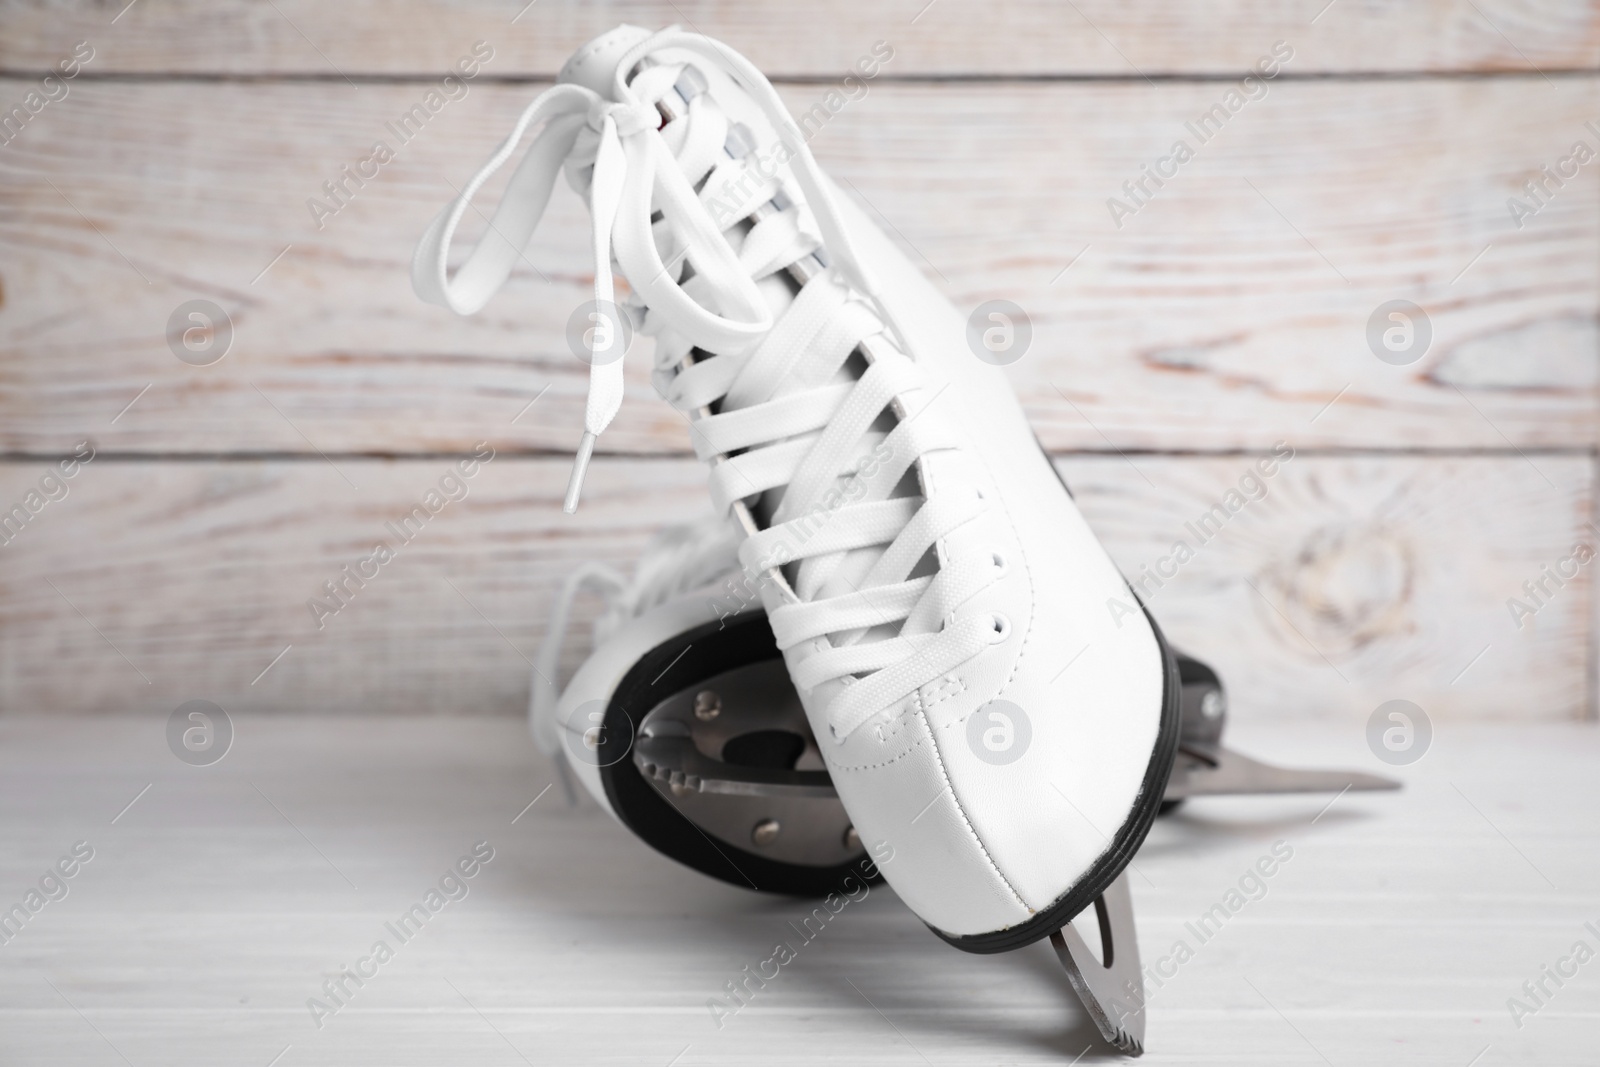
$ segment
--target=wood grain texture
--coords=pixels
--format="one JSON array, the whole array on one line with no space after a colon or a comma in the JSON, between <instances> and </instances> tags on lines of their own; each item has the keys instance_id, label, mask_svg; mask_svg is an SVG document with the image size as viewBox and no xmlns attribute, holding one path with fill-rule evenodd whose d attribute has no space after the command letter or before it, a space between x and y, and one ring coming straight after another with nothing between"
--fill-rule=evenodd
<instances>
[{"instance_id":1,"label":"wood grain texture","mask_svg":"<svg viewBox=\"0 0 1600 1067\"><path fill-rule=\"evenodd\" d=\"M598 559L627 568L655 529L704 514L703 468L685 459L598 459L577 518L559 513L566 461L501 456L479 469L464 500L448 504L405 546L390 531L451 470L447 460L152 462L95 459L0 554L0 711L125 712L167 709L197 697L252 713L277 710L520 714L526 705L531 667L555 590L578 561ZM1505 603L1588 534L1594 464L1578 457L1494 458L1294 456L1204 542L1186 527L1240 486L1256 457L1074 457L1061 462L1083 510L1122 568L1138 583L1184 538L1195 553L1168 583L1142 586L1172 641L1215 663L1240 707L1252 713L1299 718L1368 712L1386 699L1409 698L1442 722L1479 717L1562 720L1586 713L1591 571L1566 584L1519 630ZM382 539L398 553L335 614L319 620L307 604ZM41 472L18 463L0 470L0 500L19 500ZM581 627L568 649L568 671L588 649Z\"/></svg>"},{"instance_id":2,"label":"wood grain texture","mask_svg":"<svg viewBox=\"0 0 1600 1067\"><path fill-rule=\"evenodd\" d=\"M1414 4L1288 3L1281 0L1232 0L1225 4L1193 5L1174 0L1128 4L1099 0L1063 4L1040 0L978 5L939 0L813 3L633 0L595 5L521 0L412 0L321 4L308 0L257 3L246 0L143 0L119 17L126 0L73 0L49 5L9 0L0 9L0 70L43 70L81 38L95 42L100 70L171 73L359 75L441 72L475 39L495 45L498 73L549 75L584 41L622 22L655 28L674 23L727 41L772 75L830 76L845 71L875 39L891 41L899 52L895 73L922 75L1141 75L1233 73L1250 65L1277 39L1302 47L1307 71L1521 71L1595 67L1600 58L1600 17L1593 2L1481 0L1467 6L1438 0Z\"/></svg>"},{"instance_id":3,"label":"wood grain texture","mask_svg":"<svg viewBox=\"0 0 1600 1067\"><path fill-rule=\"evenodd\" d=\"M1457 713L1539 718L1593 714L1585 633L1593 586L1593 564L1563 563L1579 542L1600 549L1600 533L1590 525L1594 468L1590 459L1554 456L1498 459L1295 456L1264 477L1257 457L1064 459L1059 465L1098 535L1178 646L1222 665L1229 689L1257 706L1288 715L1334 714L1399 698ZM1576 576L1561 584L1543 577L1559 564ZM1526 581L1546 581L1546 592L1534 598L1523 589ZM1542 657L1558 645L1566 647L1560 662ZM1512 613L1514 597L1535 614Z\"/></svg>"},{"instance_id":4,"label":"wood grain texture","mask_svg":"<svg viewBox=\"0 0 1600 1067\"><path fill-rule=\"evenodd\" d=\"M77 840L92 844L96 856L0 952L0 1059L15 1063L209 1065L224 1063L310 1067L554 1064L802 1065L1120 1062L1098 1040L1046 945L989 957L951 951L882 886L831 919L765 989L719 1030L706 1006L744 966L764 961L813 905L712 882L656 854L591 805L564 809L558 787L527 808L553 778L518 722L238 715L235 747L213 767L185 767L164 747L164 714L94 722L28 717L0 720L0 879L7 907ZM1142 958L1168 976L1150 995L1147 1065L1464 1063L1490 1045L1483 1062L1579 1067L1591 1063L1600 992L1586 967L1518 1030L1505 1002L1588 933L1600 892L1598 732L1576 724L1453 724L1418 764L1386 769L1367 752L1358 721L1278 722L1240 718L1229 725L1231 744L1286 765L1382 769L1404 779L1402 792L1325 797L1200 799L1156 823L1131 876ZM305 1002L366 953L391 923L479 840L496 850L460 900L446 905L318 1030ZM1291 858L1203 945L1189 929L1281 841ZM1174 972L1169 954L1182 938L1195 954Z\"/></svg>"},{"instance_id":5,"label":"wood grain texture","mask_svg":"<svg viewBox=\"0 0 1600 1067\"><path fill-rule=\"evenodd\" d=\"M1588 447L1596 441L1600 212L1592 163L1518 229L1507 198L1580 139L1600 143L1584 123L1600 114L1600 78L1478 80L1278 83L1239 113L1134 216L1114 225L1106 204L1228 90L1218 83L875 85L816 135L815 151L961 310L998 297L1018 302L1034 323L1031 349L1010 371L1041 439L1053 450L1266 448L1280 438L1316 447ZM466 321L416 301L407 274L414 240L540 87L480 85L443 111L319 230L306 201L390 134L384 125L421 99L418 85L350 85L77 83L0 151L0 284L0 447L24 453L64 448L88 435L109 449L159 452L464 450L488 433L512 448L571 450L579 432L587 369L565 347L563 328L591 284L585 211L564 187L512 282L484 313ZM656 398L635 358L624 408L600 448L628 452L686 452L683 421ZM183 300L212 299L233 317L233 349L214 367L189 367L167 349L166 321ZM1432 322L1432 349L1410 367L1381 363L1367 346L1367 323L1380 304L1399 297L1421 304ZM796 111L822 100L825 86L794 85L784 91ZM0 100L23 92L27 83L5 80Z\"/></svg>"}]
</instances>

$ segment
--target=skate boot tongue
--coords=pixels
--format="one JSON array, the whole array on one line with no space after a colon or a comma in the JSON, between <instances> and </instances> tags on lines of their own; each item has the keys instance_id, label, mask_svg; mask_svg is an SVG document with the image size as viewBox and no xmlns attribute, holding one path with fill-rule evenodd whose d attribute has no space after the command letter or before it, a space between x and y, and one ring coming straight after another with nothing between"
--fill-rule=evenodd
<instances>
[{"instance_id":1,"label":"skate boot tongue","mask_svg":"<svg viewBox=\"0 0 1600 1067\"><path fill-rule=\"evenodd\" d=\"M577 51L563 66L557 76L557 83L580 85L609 100L616 99L614 89L617 64L629 50L650 36L650 32L640 27L624 24L593 39Z\"/></svg>"}]
</instances>

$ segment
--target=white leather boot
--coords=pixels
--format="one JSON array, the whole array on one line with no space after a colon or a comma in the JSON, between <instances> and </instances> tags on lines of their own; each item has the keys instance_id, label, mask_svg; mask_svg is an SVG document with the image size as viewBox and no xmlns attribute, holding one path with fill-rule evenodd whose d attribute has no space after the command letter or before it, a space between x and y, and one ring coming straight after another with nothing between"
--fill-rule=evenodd
<instances>
[{"instance_id":1,"label":"white leather boot","mask_svg":"<svg viewBox=\"0 0 1600 1067\"><path fill-rule=\"evenodd\" d=\"M632 290L626 305L639 333L655 338L656 386L690 421L695 451L710 465L711 499L735 529L743 575L729 591L760 596L830 776L866 850L894 857L881 870L905 902L945 940L968 951L1000 952L1052 934L1114 881L1142 842L1161 801L1178 739L1178 681L1172 657L1043 455L1003 374L968 347L966 321L821 172L768 81L729 47L694 34L621 27L583 47L421 241L412 275L420 296L466 314L479 309L506 278L542 215L558 169L592 206L596 277L589 403L566 507L575 508L591 449L621 404L623 356L612 288L613 257ZM471 197L534 125L540 127L484 238L452 277L445 268L450 241ZM634 721L653 707L651 685L617 692L615 712Z\"/></svg>"}]
</instances>

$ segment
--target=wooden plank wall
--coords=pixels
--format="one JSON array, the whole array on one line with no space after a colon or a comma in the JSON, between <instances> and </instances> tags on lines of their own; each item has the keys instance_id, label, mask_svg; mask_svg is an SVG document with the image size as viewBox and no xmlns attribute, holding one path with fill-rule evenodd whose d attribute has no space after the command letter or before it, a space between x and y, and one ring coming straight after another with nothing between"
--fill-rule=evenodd
<instances>
[{"instance_id":1,"label":"wooden plank wall","mask_svg":"<svg viewBox=\"0 0 1600 1067\"><path fill-rule=\"evenodd\" d=\"M1085 3L522 3L75 0L0 4L0 106L17 104L82 41L93 56L0 150L0 507L22 501L53 460L89 440L96 456L0 553L0 713L156 711L197 696L249 711L518 712L554 585L582 558L625 564L659 525L704 514L703 480L680 419L652 394L640 360L577 519L561 516L558 499L581 420L585 368L566 351L560 330L590 285L584 211L567 189L501 297L468 321L415 301L406 269L416 236L574 47L616 22L681 23L725 40L771 71L792 108L808 109L879 40L895 50L883 73L821 130L812 147L962 309L999 296L1021 304L1035 324L1033 348L1010 371L1037 430L1120 563L1136 576L1277 441L1297 451L1256 501L1151 599L1169 634L1217 662L1246 713L1365 715L1382 700L1405 696L1440 717L1574 718L1595 713L1595 596L1589 567L1517 627L1505 603L1596 531L1595 454L1600 411L1600 166L1586 165L1536 201L1523 188L1582 142L1600 150L1600 4L1492 0L1463 5ZM318 631L305 602L481 440L497 456L396 564ZM494 49L481 74L334 216L316 220L306 205L480 40ZM1281 41L1293 52L1281 71L1135 213L1115 219L1107 205ZM175 359L164 336L173 309L197 297L223 306L235 327L229 355L203 368ZM1373 310L1396 298L1424 307L1433 333L1426 356L1407 367L1380 362L1366 342Z\"/></svg>"}]
</instances>

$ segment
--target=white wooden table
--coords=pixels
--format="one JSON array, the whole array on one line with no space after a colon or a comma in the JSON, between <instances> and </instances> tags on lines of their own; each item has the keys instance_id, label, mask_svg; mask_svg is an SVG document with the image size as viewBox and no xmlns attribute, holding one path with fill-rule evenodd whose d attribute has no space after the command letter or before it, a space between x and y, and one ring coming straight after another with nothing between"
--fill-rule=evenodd
<instances>
[{"instance_id":1,"label":"white wooden table","mask_svg":"<svg viewBox=\"0 0 1600 1067\"><path fill-rule=\"evenodd\" d=\"M719 1029L706 1005L743 966L765 959L810 907L709 881L656 855L588 803L568 809L519 722L502 718L367 719L240 716L232 751L210 768L183 765L167 749L160 718L0 720L0 905L9 907L79 840L95 853L0 951L0 1063L114 1065L590 1064L1061 1063L1111 1060L1045 945L1004 956L970 957L942 945L882 887L838 914L761 993ZM1132 879L1145 963L1156 964L1182 938L1196 951L1151 997L1147 1063L1592 1065L1600 1028L1600 962L1590 961L1517 1029L1506 1002L1583 940L1600 949L1585 921L1600 926L1600 734L1592 724L1444 725L1421 762L1398 770L1402 793L1195 802L1157 824ZM1366 751L1359 721L1254 721L1230 728L1237 748L1281 763L1385 769ZM495 856L405 944L386 930L480 840ZM1293 856L1203 945L1188 928L1280 840ZM306 1003L382 938L395 953L319 1028Z\"/></svg>"}]
</instances>

